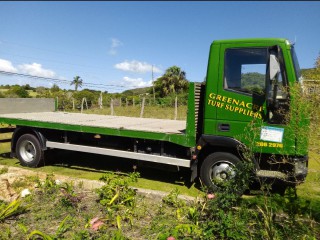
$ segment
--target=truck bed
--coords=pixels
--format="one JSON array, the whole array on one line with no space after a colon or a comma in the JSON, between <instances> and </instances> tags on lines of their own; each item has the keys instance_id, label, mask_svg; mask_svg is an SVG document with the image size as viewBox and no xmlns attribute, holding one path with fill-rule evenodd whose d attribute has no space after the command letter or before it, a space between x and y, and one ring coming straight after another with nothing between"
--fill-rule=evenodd
<instances>
[{"instance_id":1,"label":"truck bed","mask_svg":"<svg viewBox=\"0 0 320 240\"><path fill-rule=\"evenodd\" d=\"M104 115L90 114L72 113L62 112L35 112L33 113L18 113L0 114L0 118L3 119L12 120L33 121L31 122L59 124L78 126L91 127L108 128L120 130L129 130L145 132L149 132L169 134L184 134L186 127L186 121L172 120L162 119L142 118L129 117L117 116Z\"/></svg>"},{"instance_id":2,"label":"truck bed","mask_svg":"<svg viewBox=\"0 0 320 240\"><path fill-rule=\"evenodd\" d=\"M0 98L0 124L9 124L24 127L48 129L83 133L96 134L124 137L135 139L143 139L169 142L187 147L194 146L196 141L196 121L198 112L195 108L195 101L190 101L187 119L187 121L147 118L142 118L104 115L61 112L57 111L57 103L54 99L36 98ZM196 100L195 95L199 86L196 87L191 84L189 97Z\"/></svg>"}]
</instances>

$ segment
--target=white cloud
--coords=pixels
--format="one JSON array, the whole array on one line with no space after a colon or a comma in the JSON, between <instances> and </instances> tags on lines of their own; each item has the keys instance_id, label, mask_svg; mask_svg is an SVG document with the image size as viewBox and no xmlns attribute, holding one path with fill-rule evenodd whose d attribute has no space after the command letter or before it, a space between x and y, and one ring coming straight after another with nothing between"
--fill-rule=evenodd
<instances>
[{"instance_id":1,"label":"white cloud","mask_svg":"<svg viewBox=\"0 0 320 240\"><path fill-rule=\"evenodd\" d=\"M140 62L135 60L131 61L132 62L126 61L122 62L115 65L114 66L115 68L123 71L127 71L131 72L140 73L152 72L152 65L145 62ZM161 71L160 69L154 66L153 68L153 72L156 73L160 73Z\"/></svg>"},{"instance_id":2,"label":"white cloud","mask_svg":"<svg viewBox=\"0 0 320 240\"><path fill-rule=\"evenodd\" d=\"M109 52L110 55L116 55L117 53L117 51L118 47L123 45L123 43L119 40L115 38L112 38L111 40L111 44Z\"/></svg>"},{"instance_id":3,"label":"white cloud","mask_svg":"<svg viewBox=\"0 0 320 240\"><path fill-rule=\"evenodd\" d=\"M0 71L12 72L16 73L17 71L17 70L12 64L10 61L4 59L0 59Z\"/></svg>"},{"instance_id":4,"label":"white cloud","mask_svg":"<svg viewBox=\"0 0 320 240\"><path fill-rule=\"evenodd\" d=\"M41 64L37 63L34 63L30 64L23 64L18 66L19 71L22 73L31 75L40 77L44 77L51 78L56 76L56 73L53 71L49 69L44 69Z\"/></svg>"},{"instance_id":5,"label":"white cloud","mask_svg":"<svg viewBox=\"0 0 320 240\"><path fill-rule=\"evenodd\" d=\"M145 81L141 78L135 78L125 77L123 78L124 82L124 85L128 88L134 88L147 87L152 85L152 81L151 80L146 82L147 81Z\"/></svg>"}]
</instances>

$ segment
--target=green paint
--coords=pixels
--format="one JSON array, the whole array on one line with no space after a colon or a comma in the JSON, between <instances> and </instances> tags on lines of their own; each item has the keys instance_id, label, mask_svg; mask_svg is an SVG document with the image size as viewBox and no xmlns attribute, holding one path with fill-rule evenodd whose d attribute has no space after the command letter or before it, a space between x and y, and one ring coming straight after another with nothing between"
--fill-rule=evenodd
<instances>
[{"instance_id":1,"label":"green paint","mask_svg":"<svg viewBox=\"0 0 320 240\"><path fill-rule=\"evenodd\" d=\"M215 41L211 44L208 63L204 103L204 110L203 121L203 126L202 133L208 135L226 136L238 139L248 145L254 144L254 151L263 153L293 155L305 155L307 152L307 147L306 141L296 141L297 136L293 126L295 120L293 117L288 124L273 124L268 121L268 112L266 98L267 93L257 95L240 92L226 88L225 79L226 68L225 64L227 53L230 49L268 49L273 46L278 46L281 51L283 62L283 71L289 87L293 86L296 81L297 81L291 54L291 46L287 40L272 38L270 39L253 39L225 40ZM189 90L188 112L185 132L180 134L174 134L150 132L109 128L93 127L45 122L14 119L0 117L0 122L15 125L34 127L79 132L108 135L164 141L170 142L187 147L195 147L196 143L195 94L195 84L191 82ZM281 128L284 132L282 142L273 142L260 140L261 126ZM254 132L249 125L254 119L260 124ZM230 131L219 131L219 125L229 125ZM307 120L299 124L308 125Z\"/></svg>"},{"instance_id":2,"label":"green paint","mask_svg":"<svg viewBox=\"0 0 320 240\"><path fill-rule=\"evenodd\" d=\"M204 116L204 127L203 134L225 136L235 138L243 142L248 145L252 145L255 152L286 155L306 155L308 147L307 141L301 140L297 141L297 129L308 126L307 120L299 121L299 127L294 126L296 116L292 116L288 124L273 124L268 121L268 112L266 100L266 94L256 95L238 91L227 87L225 76L230 65L225 66L227 52L231 49L264 49L268 50L270 47L277 46L281 49L284 66L282 70L285 74L289 87L292 87L297 80L296 78L291 55L291 46L287 40L283 39L243 39L239 40L228 40L216 41L212 43L210 51L206 84L206 88ZM261 126L279 128L284 130L283 138L282 142L278 142L264 141L260 139ZM230 127L230 131L219 131L219 125L227 123ZM256 129L254 131L250 125L254 121ZM306 114L299 111L295 111L296 115ZM290 94L290 103L293 99L293 94ZM306 119L305 116L300 119Z\"/></svg>"}]
</instances>

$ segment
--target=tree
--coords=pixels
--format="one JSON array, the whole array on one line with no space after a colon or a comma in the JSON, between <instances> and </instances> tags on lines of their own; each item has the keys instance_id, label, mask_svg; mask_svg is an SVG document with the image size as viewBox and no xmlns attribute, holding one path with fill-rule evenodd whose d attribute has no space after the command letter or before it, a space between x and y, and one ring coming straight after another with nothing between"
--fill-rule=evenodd
<instances>
[{"instance_id":1,"label":"tree","mask_svg":"<svg viewBox=\"0 0 320 240\"><path fill-rule=\"evenodd\" d=\"M37 87L36 88L36 93L39 95L45 94L45 93L47 90L45 87L41 86Z\"/></svg>"},{"instance_id":2,"label":"tree","mask_svg":"<svg viewBox=\"0 0 320 240\"><path fill-rule=\"evenodd\" d=\"M60 90L59 86L57 84L53 84L53 85L50 90L51 90L52 94L54 92L59 92Z\"/></svg>"},{"instance_id":3,"label":"tree","mask_svg":"<svg viewBox=\"0 0 320 240\"><path fill-rule=\"evenodd\" d=\"M33 88L28 84L25 85L21 87L24 87L25 90L33 90L35 88Z\"/></svg>"},{"instance_id":4,"label":"tree","mask_svg":"<svg viewBox=\"0 0 320 240\"><path fill-rule=\"evenodd\" d=\"M264 93L265 83L265 75L257 72L247 72L249 73L245 73L241 74L241 88L244 89L245 89L250 92L254 92L262 94Z\"/></svg>"},{"instance_id":5,"label":"tree","mask_svg":"<svg viewBox=\"0 0 320 240\"><path fill-rule=\"evenodd\" d=\"M320 67L320 52L319 55L316 60L315 65L315 67L319 69Z\"/></svg>"},{"instance_id":6,"label":"tree","mask_svg":"<svg viewBox=\"0 0 320 240\"><path fill-rule=\"evenodd\" d=\"M78 89L78 87L82 87L83 80L78 76L74 77L74 78L70 85L75 85L75 91L79 90Z\"/></svg>"},{"instance_id":7,"label":"tree","mask_svg":"<svg viewBox=\"0 0 320 240\"><path fill-rule=\"evenodd\" d=\"M30 97L28 92L25 88L18 85L16 85L12 86L6 93L6 96L9 97L13 97L26 98Z\"/></svg>"},{"instance_id":8,"label":"tree","mask_svg":"<svg viewBox=\"0 0 320 240\"><path fill-rule=\"evenodd\" d=\"M97 99L98 97L99 96L95 96L95 94L90 91L86 90L82 90L82 91L75 92L73 95L74 99L78 101L79 102L81 102L83 98L86 98L87 101L93 101Z\"/></svg>"},{"instance_id":9,"label":"tree","mask_svg":"<svg viewBox=\"0 0 320 240\"><path fill-rule=\"evenodd\" d=\"M180 69L182 68L175 66L173 66L168 68L163 76L157 79L154 83L155 90L157 94L161 97L163 97L167 96L171 94L175 94L184 92L188 89L189 83L187 79L186 78L186 74L185 72Z\"/></svg>"},{"instance_id":10,"label":"tree","mask_svg":"<svg viewBox=\"0 0 320 240\"><path fill-rule=\"evenodd\" d=\"M304 79L313 80L320 80L320 53L316 60L314 66L314 68L308 69L304 69L302 70L302 74L304 78Z\"/></svg>"}]
</instances>

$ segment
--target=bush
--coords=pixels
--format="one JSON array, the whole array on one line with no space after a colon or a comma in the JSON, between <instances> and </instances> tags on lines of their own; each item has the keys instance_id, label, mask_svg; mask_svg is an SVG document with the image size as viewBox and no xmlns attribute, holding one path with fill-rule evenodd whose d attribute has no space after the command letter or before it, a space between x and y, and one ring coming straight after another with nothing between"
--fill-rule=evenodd
<instances>
[{"instance_id":1,"label":"bush","mask_svg":"<svg viewBox=\"0 0 320 240\"><path fill-rule=\"evenodd\" d=\"M16 85L12 87L10 88L12 89L10 89L5 93L6 97L21 98L26 98L30 97L28 91L23 87Z\"/></svg>"}]
</instances>

